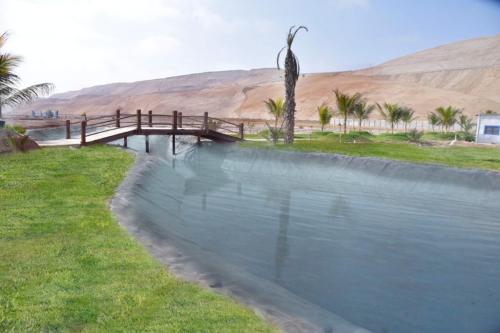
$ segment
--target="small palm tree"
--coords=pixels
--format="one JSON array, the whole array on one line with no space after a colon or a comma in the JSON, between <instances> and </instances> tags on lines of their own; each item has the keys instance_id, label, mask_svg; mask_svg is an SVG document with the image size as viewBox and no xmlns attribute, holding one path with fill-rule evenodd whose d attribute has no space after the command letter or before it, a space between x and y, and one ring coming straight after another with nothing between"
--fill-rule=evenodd
<instances>
[{"instance_id":1,"label":"small palm tree","mask_svg":"<svg viewBox=\"0 0 500 333\"><path fill-rule=\"evenodd\" d=\"M318 107L319 118L321 126L321 132L325 131L324 130L324 126L330 123L333 114L329 106L328 106L324 104Z\"/></svg>"},{"instance_id":2,"label":"small palm tree","mask_svg":"<svg viewBox=\"0 0 500 333\"><path fill-rule=\"evenodd\" d=\"M432 128L433 133L435 130L435 126L440 125L440 119L438 115L434 112L431 112L428 116L428 121Z\"/></svg>"},{"instance_id":3,"label":"small palm tree","mask_svg":"<svg viewBox=\"0 0 500 333\"><path fill-rule=\"evenodd\" d=\"M444 127L447 133L448 131L449 133L449 128L456 124L457 122L457 117L459 113L460 115L461 110L451 107L453 106L449 106L447 107L439 107L435 110L440 122Z\"/></svg>"},{"instance_id":4,"label":"small palm tree","mask_svg":"<svg viewBox=\"0 0 500 333\"><path fill-rule=\"evenodd\" d=\"M358 119L359 123L359 131L361 131L362 124L363 120L364 120L368 119L370 115L373 111L375 109L375 105L370 105L365 102L367 101L360 101L354 105L353 114L356 119Z\"/></svg>"},{"instance_id":5,"label":"small palm tree","mask_svg":"<svg viewBox=\"0 0 500 333\"><path fill-rule=\"evenodd\" d=\"M476 125L471 118L470 118L463 114L461 114L458 120L459 125L463 132L468 135L472 133L471 132L475 126Z\"/></svg>"},{"instance_id":6,"label":"small palm tree","mask_svg":"<svg viewBox=\"0 0 500 333\"><path fill-rule=\"evenodd\" d=\"M415 120L416 120L415 113L415 111L408 107L405 106L401 107L401 120L404 124L404 129L405 133L407 132L407 128L409 124Z\"/></svg>"},{"instance_id":7,"label":"small palm tree","mask_svg":"<svg viewBox=\"0 0 500 333\"><path fill-rule=\"evenodd\" d=\"M398 104L388 103L384 103L382 107L378 102L376 105L379 111L384 118L385 120L391 124L391 133L394 134L394 127L401 119L402 115L401 108Z\"/></svg>"},{"instance_id":8,"label":"small palm tree","mask_svg":"<svg viewBox=\"0 0 500 333\"><path fill-rule=\"evenodd\" d=\"M297 58L291 48L297 33L302 29L308 31L307 27L303 26L296 28L293 25L289 30L287 38L287 45L280 50L277 56L277 68L280 69L280 56L283 50L287 49L285 60L285 78L286 100L286 109L284 117L286 132L284 140L285 144L293 144L294 138L295 114L295 109L296 105L295 100L295 89L296 83L300 75L300 66Z\"/></svg>"},{"instance_id":9,"label":"small palm tree","mask_svg":"<svg viewBox=\"0 0 500 333\"><path fill-rule=\"evenodd\" d=\"M54 86L50 83L45 83L33 85L22 89L16 87L20 80L20 77L14 73L14 69L19 66L22 61L21 57L2 52L2 48L6 43L8 39L8 33L4 33L0 35L0 119L2 116L2 106L8 106L13 107L25 103L30 102L42 95L50 93Z\"/></svg>"},{"instance_id":10,"label":"small palm tree","mask_svg":"<svg viewBox=\"0 0 500 333\"><path fill-rule=\"evenodd\" d=\"M275 100L271 99L271 98L264 102L267 107L270 114L274 116L275 120L275 129L276 127L277 129L279 120L283 118L285 109L285 100L281 97Z\"/></svg>"},{"instance_id":11,"label":"small palm tree","mask_svg":"<svg viewBox=\"0 0 500 333\"><path fill-rule=\"evenodd\" d=\"M339 113L344 119L344 134L348 133L346 128L347 124L347 120L349 116L353 114L357 103L361 100L361 94L357 93L351 96L347 94L342 93L338 88L334 92L336 100L337 108Z\"/></svg>"}]
</instances>

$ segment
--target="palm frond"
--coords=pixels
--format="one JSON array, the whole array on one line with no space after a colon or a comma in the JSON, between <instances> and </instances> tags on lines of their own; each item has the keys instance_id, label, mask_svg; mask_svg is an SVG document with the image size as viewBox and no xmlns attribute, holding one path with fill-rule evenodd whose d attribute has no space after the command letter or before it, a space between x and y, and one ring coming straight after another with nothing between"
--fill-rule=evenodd
<instances>
[{"instance_id":1,"label":"palm frond","mask_svg":"<svg viewBox=\"0 0 500 333\"><path fill-rule=\"evenodd\" d=\"M33 85L23 89L10 88L11 90L11 94L1 99L2 105L14 106L22 104L31 102L40 96L47 95L54 89L54 85L50 83L43 83L39 84Z\"/></svg>"},{"instance_id":2,"label":"palm frond","mask_svg":"<svg viewBox=\"0 0 500 333\"><path fill-rule=\"evenodd\" d=\"M5 32L0 35L0 49L5 45L8 39L9 33L8 31Z\"/></svg>"},{"instance_id":3,"label":"palm frond","mask_svg":"<svg viewBox=\"0 0 500 333\"><path fill-rule=\"evenodd\" d=\"M277 69L280 70L280 58L281 54L286 47L286 46L284 47L278 52L277 57Z\"/></svg>"},{"instance_id":4,"label":"palm frond","mask_svg":"<svg viewBox=\"0 0 500 333\"><path fill-rule=\"evenodd\" d=\"M303 29L307 32L309 31L307 27L305 26L299 26L291 35L291 31L294 27L294 26L290 29L289 33L288 42L288 46L291 47L295 38L295 37L299 30Z\"/></svg>"}]
</instances>

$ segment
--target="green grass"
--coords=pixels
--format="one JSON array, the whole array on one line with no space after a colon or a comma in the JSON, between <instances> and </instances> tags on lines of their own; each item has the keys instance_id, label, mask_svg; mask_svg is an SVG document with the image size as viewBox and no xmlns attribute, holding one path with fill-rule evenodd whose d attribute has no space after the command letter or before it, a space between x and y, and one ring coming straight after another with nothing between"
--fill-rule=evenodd
<instances>
[{"instance_id":1,"label":"green grass","mask_svg":"<svg viewBox=\"0 0 500 333\"><path fill-rule=\"evenodd\" d=\"M292 147L281 144L274 146L266 142L244 142L240 145L244 147L290 150L313 152L335 153L353 156L365 156L419 163L432 164L441 164L455 167L484 169L489 170L500 171L500 149L488 146L480 147L470 147L448 146L444 147L422 146L408 142L404 133L376 135L363 132L359 133L355 132L344 136L343 143L340 143L338 133L321 134L313 133L311 140L296 140ZM297 136L302 139L302 134ZM308 138L307 134L304 138Z\"/></svg>"},{"instance_id":2,"label":"green grass","mask_svg":"<svg viewBox=\"0 0 500 333\"><path fill-rule=\"evenodd\" d=\"M133 162L133 156L121 150L106 146L81 149L46 149L24 154L0 155L0 332L271 332L275 330L248 309L225 297L173 277L118 225L108 209L108 201Z\"/></svg>"}]
</instances>

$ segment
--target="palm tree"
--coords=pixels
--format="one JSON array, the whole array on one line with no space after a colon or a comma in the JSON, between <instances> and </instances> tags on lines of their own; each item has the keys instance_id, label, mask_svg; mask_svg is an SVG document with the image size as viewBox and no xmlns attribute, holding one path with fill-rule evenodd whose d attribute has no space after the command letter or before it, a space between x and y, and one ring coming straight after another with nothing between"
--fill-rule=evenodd
<instances>
[{"instance_id":1,"label":"palm tree","mask_svg":"<svg viewBox=\"0 0 500 333\"><path fill-rule=\"evenodd\" d=\"M432 128L433 133L435 130L435 126L440 125L440 119L438 115L434 112L431 112L428 116L428 121Z\"/></svg>"},{"instance_id":2,"label":"palm tree","mask_svg":"<svg viewBox=\"0 0 500 333\"><path fill-rule=\"evenodd\" d=\"M295 99L295 89L296 83L300 75L300 66L297 58L291 48L297 32L303 29L308 32L307 26L300 26L294 30L295 26L292 26L289 30L287 38L287 45L280 50L277 56L277 68L280 69L279 60L280 62L280 56L284 49L287 49L285 60L285 77L286 99L286 110L284 116L286 131L284 140L285 144L293 144L294 136L295 106L296 108Z\"/></svg>"},{"instance_id":3,"label":"palm tree","mask_svg":"<svg viewBox=\"0 0 500 333\"><path fill-rule=\"evenodd\" d=\"M333 115L329 106L328 106L324 104L318 107L319 118L321 126L321 132L323 132L324 128L325 125L330 123L331 119Z\"/></svg>"},{"instance_id":4,"label":"palm tree","mask_svg":"<svg viewBox=\"0 0 500 333\"><path fill-rule=\"evenodd\" d=\"M401 108L401 120L404 124L404 129L405 133L407 132L407 128L409 124L415 120L416 120L416 117L414 116L415 112L414 110L408 107L404 106L402 107Z\"/></svg>"},{"instance_id":5,"label":"palm tree","mask_svg":"<svg viewBox=\"0 0 500 333\"><path fill-rule=\"evenodd\" d=\"M344 135L347 131L346 129L348 116L353 114L356 106L361 99L361 94L357 93L351 96L347 94L342 93L339 89L334 90L336 100L337 108L339 113L344 119Z\"/></svg>"},{"instance_id":6,"label":"palm tree","mask_svg":"<svg viewBox=\"0 0 500 333\"><path fill-rule=\"evenodd\" d=\"M435 110L437 115L439 118L440 122L445 128L446 132L449 132L449 128L456 124L457 120L457 117L460 112L460 110L452 107L453 106L449 106L447 107L439 107Z\"/></svg>"},{"instance_id":7,"label":"palm tree","mask_svg":"<svg viewBox=\"0 0 500 333\"><path fill-rule=\"evenodd\" d=\"M375 105L370 105L365 102L367 101L359 101L359 102L355 104L353 112L354 117L358 119L359 123L359 131L361 131L362 121L368 119L370 115L375 108Z\"/></svg>"},{"instance_id":8,"label":"palm tree","mask_svg":"<svg viewBox=\"0 0 500 333\"><path fill-rule=\"evenodd\" d=\"M275 100L271 99L271 98L264 102L268 109L269 113L273 115L275 119L275 129L276 127L277 129L279 120L283 118L284 114L285 106L285 100L281 97Z\"/></svg>"},{"instance_id":9,"label":"palm tree","mask_svg":"<svg viewBox=\"0 0 500 333\"><path fill-rule=\"evenodd\" d=\"M382 107L378 102L376 105L384 119L391 124L391 133L394 134L394 127L401 119L402 114L401 109L401 108L398 104L388 103L384 103Z\"/></svg>"},{"instance_id":10,"label":"palm tree","mask_svg":"<svg viewBox=\"0 0 500 333\"><path fill-rule=\"evenodd\" d=\"M463 114L461 114L458 120L459 125L462 130L465 134L471 134L472 129L473 129L476 124L474 123L472 119Z\"/></svg>"},{"instance_id":11,"label":"palm tree","mask_svg":"<svg viewBox=\"0 0 500 333\"><path fill-rule=\"evenodd\" d=\"M8 33L4 33L0 35L0 119L2 116L2 106L8 106L13 107L23 103L30 102L42 95L50 93L54 86L50 83L45 83L33 85L23 89L20 89L16 87L21 78L14 73L14 69L19 66L22 61L22 57L2 52L2 48L8 40Z\"/></svg>"}]
</instances>

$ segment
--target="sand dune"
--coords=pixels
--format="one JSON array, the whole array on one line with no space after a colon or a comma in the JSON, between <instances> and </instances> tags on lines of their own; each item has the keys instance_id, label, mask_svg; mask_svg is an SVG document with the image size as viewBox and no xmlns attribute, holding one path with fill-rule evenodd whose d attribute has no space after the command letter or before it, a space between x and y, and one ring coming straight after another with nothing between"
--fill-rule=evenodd
<instances>
[{"instance_id":1,"label":"sand dune","mask_svg":"<svg viewBox=\"0 0 500 333\"><path fill-rule=\"evenodd\" d=\"M369 102L393 102L405 104L415 109L420 119L425 119L428 112L441 105L453 105L463 109L468 114L473 115L489 109L500 111L500 35L492 37L475 39L441 46L396 59L368 69L350 72L311 74L303 75L299 80L297 88L297 119L312 120L317 118L316 107L322 103L335 104L332 91L337 88L350 93L361 92ZM213 116L231 118L269 118L262 102L268 98L275 98L284 95L283 73L273 69L258 69L247 71L240 70L205 73L128 83L113 83L55 95L20 109L16 112L26 113L35 110L58 109L61 113L82 114L107 114L120 107L124 112L132 112L139 108L145 110L153 109L157 112L166 113L175 109L187 114L200 114L206 110Z\"/></svg>"}]
</instances>

